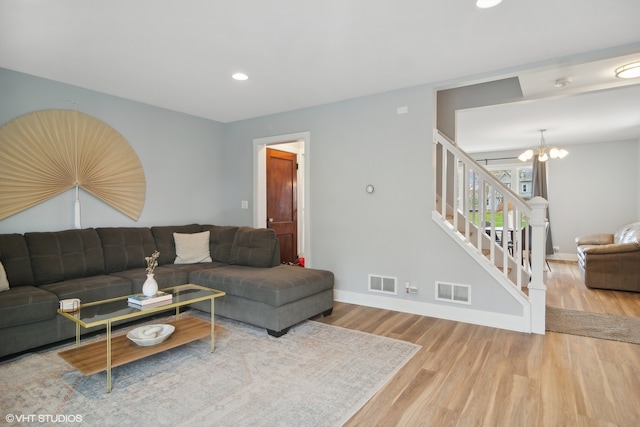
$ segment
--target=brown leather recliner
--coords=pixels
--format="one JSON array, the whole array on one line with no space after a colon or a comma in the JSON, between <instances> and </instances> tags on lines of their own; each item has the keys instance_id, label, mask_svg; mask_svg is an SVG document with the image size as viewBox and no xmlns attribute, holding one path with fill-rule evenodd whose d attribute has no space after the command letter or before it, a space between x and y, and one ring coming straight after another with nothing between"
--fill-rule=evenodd
<instances>
[{"instance_id":1,"label":"brown leather recliner","mask_svg":"<svg viewBox=\"0 0 640 427\"><path fill-rule=\"evenodd\" d=\"M625 225L612 234L595 234L576 238L578 263L583 275L586 286L592 288L640 292L640 222Z\"/></svg>"}]
</instances>

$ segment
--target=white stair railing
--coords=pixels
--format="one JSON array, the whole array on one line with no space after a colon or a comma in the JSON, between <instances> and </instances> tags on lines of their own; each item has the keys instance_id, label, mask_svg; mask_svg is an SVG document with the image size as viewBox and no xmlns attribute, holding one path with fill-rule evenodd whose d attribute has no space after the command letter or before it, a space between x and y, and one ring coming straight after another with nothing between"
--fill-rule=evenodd
<instances>
[{"instance_id":1,"label":"white stair railing","mask_svg":"<svg viewBox=\"0 0 640 427\"><path fill-rule=\"evenodd\" d=\"M434 130L434 164L435 202L434 217L445 224L458 239L462 238L484 265L489 264L500 271L502 280L528 300L531 306L531 332L544 334L545 320L546 289L543 275L546 231L545 222L546 201L538 196L528 203L512 190L502 184L499 180L439 131ZM522 292L525 287L528 296Z\"/></svg>"}]
</instances>

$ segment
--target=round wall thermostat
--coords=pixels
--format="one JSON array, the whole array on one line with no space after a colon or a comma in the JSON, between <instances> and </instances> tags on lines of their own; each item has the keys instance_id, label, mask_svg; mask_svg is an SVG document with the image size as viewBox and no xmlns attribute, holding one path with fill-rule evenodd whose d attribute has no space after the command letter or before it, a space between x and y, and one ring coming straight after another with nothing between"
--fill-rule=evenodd
<instances>
[{"instance_id":1,"label":"round wall thermostat","mask_svg":"<svg viewBox=\"0 0 640 427\"><path fill-rule=\"evenodd\" d=\"M366 190L366 192L370 194L374 192L375 189L374 189L373 185L367 185Z\"/></svg>"}]
</instances>

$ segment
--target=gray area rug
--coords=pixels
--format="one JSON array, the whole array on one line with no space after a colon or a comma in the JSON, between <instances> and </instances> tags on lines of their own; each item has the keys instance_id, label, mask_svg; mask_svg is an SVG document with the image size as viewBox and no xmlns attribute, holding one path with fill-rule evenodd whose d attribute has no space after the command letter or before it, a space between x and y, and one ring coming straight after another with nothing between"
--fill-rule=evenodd
<instances>
[{"instance_id":1,"label":"gray area rug","mask_svg":"<svg viewBox=\"0 0 640 427\"><path fill-rule=\"evenodd\" d=\"M209 340L199 341L113 369L113 392L106 393L106 376L105 372L85 377L56 354L67 347L23 356L0 366L1 397L0 406L4 424L7 414L14 416L14 425L52 425L43 421L51 420L37 415L56 417L54 424L80 416L83 422L74 425L195 426L340 426L352 416L421 348L411 343L309 321L297 325L281 338L269 337L263 329L216 317L216 352L211 354ZM31 416L32 423L18 422L19 415Z\"/></svg>"},{"instance_id":2,"label":"gray area rug","mask_svg":"<svg viewBox=\"0 0 640 427\"><path fill-rule=\"evenodd\" d=\"M636 344L640 344L640 318L625 316L617 316L609 314L584 312L547 306L546 327L548 331L606 339L627 342Z\"/></svg>"}]
</instances>

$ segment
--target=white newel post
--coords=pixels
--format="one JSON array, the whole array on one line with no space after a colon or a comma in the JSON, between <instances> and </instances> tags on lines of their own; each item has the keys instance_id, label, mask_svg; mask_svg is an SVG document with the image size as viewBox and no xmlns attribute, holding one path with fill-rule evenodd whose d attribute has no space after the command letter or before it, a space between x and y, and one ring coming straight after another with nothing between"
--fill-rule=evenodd
<instances>
[{"instance_id":1,"label":"white newel post","mask_svg":"<svg viewBox=\"0 0 640 427\"><path fill-rule=\"evenodd\" d=\"M537 196L529 200L529 205L532 209L531 226L531 274L531 278L528 288L529 299L531 306L531 333L545 334L546 294L546 287L544 277L544 270L546 251L546 229L545 225L546 217L546 210L548 203L544 198Z\"/></svg>"}]
</instances>

